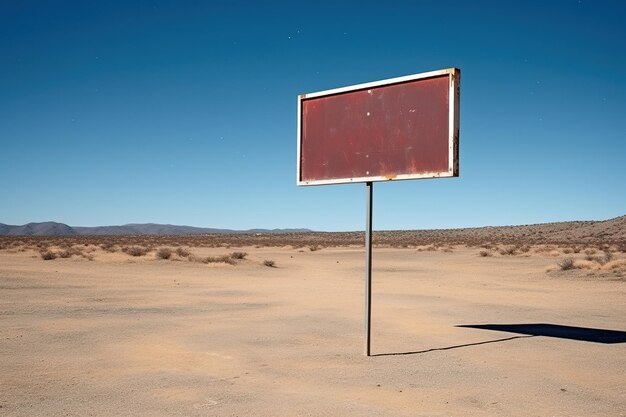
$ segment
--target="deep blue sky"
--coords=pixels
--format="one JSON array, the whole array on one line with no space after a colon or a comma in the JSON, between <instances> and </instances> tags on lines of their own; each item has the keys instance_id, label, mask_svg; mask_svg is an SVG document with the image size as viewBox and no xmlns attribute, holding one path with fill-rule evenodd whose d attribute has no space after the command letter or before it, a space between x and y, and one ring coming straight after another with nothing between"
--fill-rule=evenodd
<instances>
[{"instance_id":1,"label":"deep blue sky","mask_svg":"<svg viewBox=\"0 0 626 417\"><path fill-rule=\"evenodd\" d=\"M359 184L296 188L296 94L455 66L462 69L461 106L461 174L459 178L374 184L374 229L439 228L609 218L626 213L625 119L626 113L626 2L575 0L529 2L301 2L103 1L1 1L0 9L0 222L12 224L51 220L79 226L153 222L242 229L256 227L306 227L318 230L358 230L364 227L365 185Z\"/></svg>"}]
</instances>

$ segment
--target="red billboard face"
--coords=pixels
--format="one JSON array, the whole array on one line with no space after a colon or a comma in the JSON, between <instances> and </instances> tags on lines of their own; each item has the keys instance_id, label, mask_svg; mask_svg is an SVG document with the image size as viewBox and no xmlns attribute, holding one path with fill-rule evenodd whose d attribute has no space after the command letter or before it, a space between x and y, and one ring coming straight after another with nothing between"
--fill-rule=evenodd
<instances>
[{"instance_id":1,"label":"red billboard face","mask_svg":"<svg viewBox=\"0 0 626 417\"><path fill-rule=\"evenodd\" d=\"M458 117L459 81L460 73L458 69L450 69L315 93L302 95L298 99L298 185L312 185L404 179L446 177L458 176Z\"/></svg>"}]
</instances>

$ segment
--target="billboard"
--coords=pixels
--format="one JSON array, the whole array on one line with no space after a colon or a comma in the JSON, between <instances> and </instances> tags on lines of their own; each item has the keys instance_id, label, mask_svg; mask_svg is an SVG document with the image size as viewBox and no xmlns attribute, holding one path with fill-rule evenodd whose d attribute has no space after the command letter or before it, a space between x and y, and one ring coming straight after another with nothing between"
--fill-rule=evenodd
<instances>
[{"instance_id":1,"label":"billboard","mask_svg":"<svg viewBox=\"0 0 626 417\"><path fill-rule=\"evenodd\" d=\"M460 70L455 68L446 69L312 93L299 95L297 114L297 184L301 186L446 177L458 177Z\"/></svg>"}]
</instances>

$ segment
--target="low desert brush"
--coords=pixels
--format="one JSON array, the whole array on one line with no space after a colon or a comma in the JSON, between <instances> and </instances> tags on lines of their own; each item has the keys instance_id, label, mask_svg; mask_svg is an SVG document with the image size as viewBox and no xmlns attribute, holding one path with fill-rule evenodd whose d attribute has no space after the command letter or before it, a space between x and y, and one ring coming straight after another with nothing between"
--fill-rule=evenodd
<instances>
[{"instance_id":1,"label":"low desert brush","mask_svg":"<svg viewBox=\"0 0 626 417\"><path fill-rule=\"evenodd\" d=\"M57 256L53 251L48 250L40 252L41 258L44 260L53 260L57 258Z\"/></svg>"},{"instance_id":2,"label":"low desert brush","mask_svg":"<svg viewBox=\"0 0 626 417\"><path fill-rule=\"evenodd\" d=\"M122 250L125 253L131 256L137 257L139 256L143 256L147 254L148 250L147 248L138 246L132 246L128 247L123 247Z\"/></svg>"},{"instance_id":3,"label":"low desert brush","mask_svg":"<svg viewBox=\"0 0 626 417\"><path fill-rule=\"evenodd\" d=\"M276 267L275 261L271 260L264 260L263 263L264 266L269 267Z\"/></svg>"},{"instance_id":4,"label":"low desert brush","mask_svg":"<svg viewBox=\"0 0 626 417\"><path fill-rule=\"evenodd\" d=\"M172 254L172 250L171 249L167 247L163 247L163 248L158 249L156 253L157 258L160 259L166 260L171 258Z\"/></svg>"},{"instance_id":5,"label":"low desert brush","mask_svg":"<svg viewBox=\"0 0 626 417\"><path fill-rule=\"evenodd\" d=\"M186 249L181 247L177 247L175 253L180 257L181 257L185 258L190 256L192 254Z\"/></svg>"},{"instance_id":6,"label":"low desert brush","mask_svg":"<svg viewBox=\"0 0 626 417\"><path fill-rule=\"evenodd\" d=\"M574 269L575 265L574 260L571 258L567 258L558 262L558 265L561 270L569 270Z\"/></svg>"},{"instance_id":7,"label":"low desert brush","mask_svg":"<svg viewBox=\"0 0 626 417\"><path fill-rule=\"evenodd\" d=\"M234 259L227 255L224 255L220 256L209 256L201 259L201 262L206 264L211 263L226 263L231 265L235 265L236 263Z\"/></svg>"},{"instance_id":8,"label":"low desert brush","mask_svg":"<svg viewBox=\"0 0 626 417\"><path fill-rule=\"evenodd\" d=\"M63 249L65 250L62 250L57 253L58 257L63 258L69 258L74 254L73 251L67 249Z\"/></svg>"},{"instance_id":9,"label":"low desert brush","mask_svg":"<svg viewBox=\"0 0 626 417\"><path fill-rule=\"evenodd\" d=\"M479 253L480 256L483 257L489 257L493 256L492 252L487 250L481 250Z\"/></svg>"},{"instance_id":10,"label":"low desert brush","mask_svg":"<svg viewBox=\"0 0 626 417\"><path fill-rule=\"evenodd\" d=\"M246 258L247 254L246 252L233 252L230 254L230 258L237 260L242 260Z\"/></svg>"},{"instance_id":11,"label":"low desert brush","mask_svg":"<svg viewBox=\"0 0 626 417\"><path fill-rule=\"evenodd\" d=\"M504 256L509 255L515 255L517 252L517 248L514 246L508 246L499 250L499 253Z\"/></svg>"}]
</instances>

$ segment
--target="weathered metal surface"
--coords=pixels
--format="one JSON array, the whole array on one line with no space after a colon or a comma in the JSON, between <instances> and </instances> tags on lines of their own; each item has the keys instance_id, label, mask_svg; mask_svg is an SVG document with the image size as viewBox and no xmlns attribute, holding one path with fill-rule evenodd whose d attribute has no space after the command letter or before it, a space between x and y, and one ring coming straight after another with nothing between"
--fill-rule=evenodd
<instances>
[{"instance_id":1,"label":"weathered metal surface","mask_svg":"<svg viewBox=\"0 0 626 417\"><path fill-rule=\"evenodd\" d=\"M311 185L344 182L360 182L415 178L428 178L458 175L458 162L455 157L458 153L458 77L458 70L453 69L436 72L432 76L373 86L352 90L348 88L300 96L299 102L299 161L298 183L302 185Z\"/></svg>"}]
</instances>

